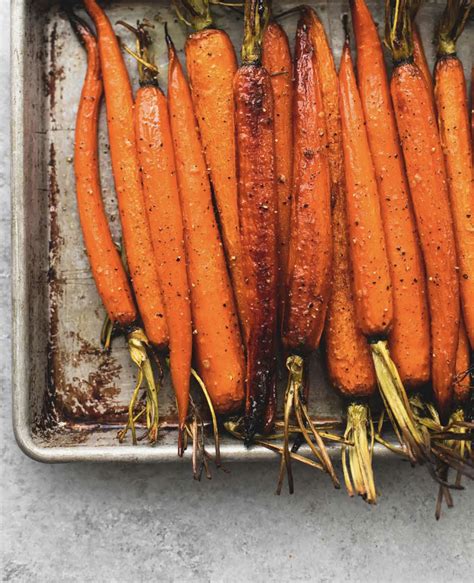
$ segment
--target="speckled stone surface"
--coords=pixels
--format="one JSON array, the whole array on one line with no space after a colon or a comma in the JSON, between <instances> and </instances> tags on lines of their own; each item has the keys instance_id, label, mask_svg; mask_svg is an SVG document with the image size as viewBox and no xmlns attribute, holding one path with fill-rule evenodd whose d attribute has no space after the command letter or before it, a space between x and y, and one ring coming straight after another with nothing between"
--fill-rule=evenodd
<instances>
[{"instance_id":1,"label":"speckled stone surface","mask_svg":"<svg viewBox=\"0 0 474 583\"><path fill-rule=\"evenodd\" d=\"M296 495L274 496L277 464L230 466L230 473L218 472L212 481L193 482L188 468L168 466L41 465L23 456L11 435L9 342L10 343L9 104L8 0L0 0L0 174L0 342L1 430L2 581L33 582L214 581L291 581L462 582L472 580L474 548L472 528L473 488L456 496L456 508L446 512L438 524L434 519L435 487L424 469L413 469L399 461L376 463L375 468L381 495L378 507L370 508L358 500L349 500L343 491L335 492L325 477L300 468L296 472Z\"/></svg>"}]
</instances>

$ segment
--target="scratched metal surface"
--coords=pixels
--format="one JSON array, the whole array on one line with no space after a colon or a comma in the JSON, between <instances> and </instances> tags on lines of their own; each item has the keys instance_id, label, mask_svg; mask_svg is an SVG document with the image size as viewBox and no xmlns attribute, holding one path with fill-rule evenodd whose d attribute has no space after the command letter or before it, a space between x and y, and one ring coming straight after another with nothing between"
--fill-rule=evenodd
<instances>
[{"instance_id":1,"label":"scratched metal surface","mask_svg":"<svg viewBox=\"0 0 474 583\"><path fill-rule=\"evenodd\" d=\"M18 442L30 456L45 461L95 460L100 461L176 461L174 421L176 413L173 394L167 377L160 395L161 416L171 428L163 430L157 446L118 444L115 431L124 419L135 376L123 339L117 338L109 355L100 350L99 335L104 313L91 276L83 245L76 208L72 159L75 116L86 65L84 53L56 2L24 0L14 0L12 4L12 139L14 370L14 424ZM131 22L144 18L155 22L154 39L162 86L166 88L166 53L161 22L167 21L177 47L184 46L185 32L163 0L153 2L127 0L106 3L107 12L113 23L121 19ZM327 383L319 355L311 361L312 413L321 417L341 419L343 403ZM115 239L119 242L120 232L109 160L105 115L102 109L100 129L100 157L103 194ZM339 1L313 2L323 20L337 60L341 51L343 38L340 16L348 4ZM274 455L260 447L246 451L237 441L224 437L221 451L228 461L264 459ZM228 31L236 47L240 47L242 20L238 13L220 10L217 23ZM441 2L436 1L425 4L419 19L424 39L431 38L435 16L439 14ZM460 45L461 58L468 64L472 61L467 31ZM296 19L288 16L283 22L291 39L294 35ZM382 2L373 1L368 4L382 22ZM127 56L133 84L137 88L136 67ZM278 2L275 8L276 13L298 3ZM128 32L117 28L122 40L133 43ZM425 42L429 58L433 62L433 46Z\"/></svg>"}]
</instances>

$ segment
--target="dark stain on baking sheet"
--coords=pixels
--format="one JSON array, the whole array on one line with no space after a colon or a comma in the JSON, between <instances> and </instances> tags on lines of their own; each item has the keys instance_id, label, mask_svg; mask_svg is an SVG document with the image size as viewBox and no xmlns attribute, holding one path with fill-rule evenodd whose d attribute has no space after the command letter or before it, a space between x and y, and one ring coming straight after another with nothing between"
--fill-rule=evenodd
<instances>
[{"instance_id":1,"label":"dark stain on baking sheet","mask_svg":"<svg viewBox=\"0 0 474 583\"><path fill-rule=\"evenodd\" d=\"M48 40L49 48L49 59L50 67L48 71L43 73L43 80L45 88L45 94L49 99L49 110L51 119L53 122L55 118L54 113L57 99L58 82L64 79L64 67L58 67L57 63L58 49L58 41L57 22L55 22L53 26Z\"/></svg>"},{"instance_id":2,"label":"dark stain on baking sheet","mask_svg":"<svg viewBox=\"0 0 474 583\"><path fill-rule=\"evenodd\" d=\"M112 353L103 350L82 337L80 333L72 331L67 334L72 340L73 348L69 356L69 364L72 369L83 370L86 363L90 365L87 375L82 374L71 378L57 393L57 405L62 417L71 421L80 421L114 423L125 420L127 408L116 403L116 398L120 391L115 382L123 368Z\"/></svg>"},{"instance_id":3,"label":"dark stain on baking sheet","mask_svg":"<svg viewBox=\"0 0 474 583\"><path fill-rule=\"evenodd\" d=\"M56 158L55 144L51 142L49 152L48 170L49 190L49 264L48 275L49 297L49 329L47 353L47 366L48 388L43 409L43 419L39 426L47 427L57 422L58 418L55 403L56 385L64 380L63 363L57 348L58 344L59 322L59 304L63 294L64 280L58 276L58 265L60 254L60 250L64 243L64 239L61 235L58 222L59 188L57 179Z\"/></svg>"}]
</instances>

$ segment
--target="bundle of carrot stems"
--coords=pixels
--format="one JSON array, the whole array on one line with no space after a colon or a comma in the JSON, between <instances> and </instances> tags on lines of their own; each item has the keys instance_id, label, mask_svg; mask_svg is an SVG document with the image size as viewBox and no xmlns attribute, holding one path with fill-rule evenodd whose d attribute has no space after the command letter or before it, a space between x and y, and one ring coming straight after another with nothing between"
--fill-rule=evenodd
<instances>
[{"instance_id":1,"label":"bundle of carrot stems","mask_svg":"<svg viewBox=\"0 0 474 583\"><path fill-rule=\"evenodd\" d=\"M474 339L474 205L471 131L463 66L456 54L456 43L470 14L471 0L448 0L436 30L437 61L431 74L415 20L419 0L386 0L385 36L383 40L364 0L349 0L354 41L346 14L343 19L345 39L338 67L320 17L312 6L299 6L279 16L268 0L245 0L240 64L228 34L216 26L210 0L173 0L174 13L189 33L184 46L185 70L168 30L147 21L119 22L121 41L105 12L95 0L82 1L93 27L64 4L72 25L87 52L87 70L77 115L75 153L77 201L84 241L96 285L108 316L105 338L109 349L112 330L125 334L138 376L126 423L118 438L137 440L137 426L153 444L159 439L159 393L162 365L169 366L178 409L178 454L192 439L195 476L210 466L203 433L210 413L192 399L191 380L194 376L209 407L219 463L219 427L249 446L260 444L280 454L279 493L286 474L290 493L294 487L292 464L298 461L326 472L336 488L340 482L325 444L332 441L341 445L343 478L348 492L374 504L378 497L371 463L375 441L415 464L424 464L440 486L437 515L444 500L451 505L451 488L461 488L461 476L474 477L471 449L471 380ZM346 402L346 431L310 416L308 404L319 388L310 386L309 359L313 352L323 353L332 385ZM111 162L122 230L123 256L113 242L101 195L97 139L102 93L105 98ZM163 34L168 48L167 95L155 60L152 38ZM279 20L292 14L297 17L294 52ZM133 91L123 54L132 55L138 67L139 87ZM279 403L276 383L286 369L287 388ZM384 438L384 420L390 423L399 444ZM389 79L382 42L388 47L394 64ZM222 2L219 10L239 9Z\"/></svg>"}]
</instances>

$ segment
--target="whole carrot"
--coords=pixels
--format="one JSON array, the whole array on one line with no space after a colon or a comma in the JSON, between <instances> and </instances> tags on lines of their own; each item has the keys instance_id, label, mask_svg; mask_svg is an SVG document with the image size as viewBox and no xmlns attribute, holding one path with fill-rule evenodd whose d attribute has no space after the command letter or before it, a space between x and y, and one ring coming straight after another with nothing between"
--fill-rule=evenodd
<instances>
[{"instance_id":1,"label":"whole carrot","mask_svg":"<svg viewBox=\"0 0 474 583\"><path fill-rule=\"evenodd\" d=\"M244 334L248 317L246 309L239 220L236 166L235 124L234 115L233 81L237 68L237 61L234 49L227 33L214 26L208 0L182 0L174 4L179 16L194 27L196 31L187 37L185 45L186 62L194 109L199 128L206 161L210 176L217 208L223 243L231 276L240 321Z\"/></svg>"},{"instance_id":2,"label":"whole carrot","mask_svg":"<svg viewBox=\"0 0 474 583\"><path fill-rule=\"evenodd\" d=\"M119 207L125 250L135 295L148 338L158 348L164 348L168 342L168 331L160 286L155 261L141 181L133 116L133 100L131 86L116 35L107 16L94 0L84 0L84 4L96 27L97 31L105 94L112 166Z\"/></svg>"},{"instance_id":3,"label":"whole carrot","mask_svg":"<svg viewBox=\"0 0 474 583\"><path fill-rule=\"evenodd\" d=\"M394 64L391 83L391 91L406 167L428 282L428 298L431 318L432 380L435 397L441 416L446 417L451 406L460 313L459 304L459 287L456 266L456 249L443 154L430 94L419 68L414 64L411 34L411 24L405 0L397 0L394 7L387 0L387 18L386 41L391 48Z\"/></svg>"},{"instance_id":4,"label":"whole carrot","mask_svg":"<svg viewBox=\"0 0 474 583\"><path fill-rule=\"evenodd\" d=\"M470 135L467 92L463 66L456 54L456 43L468 18L472 5L471 0L449 0L440 22L438 36L438 54L435 70L435 94L441 145L444 152L457 251L461 300L464 320L471 347L474 348L474 186L472 144Z\"/></svg>"},{"instance_id":5,"label":"whole carrot","mask_svg":"<svg viewBox=\"0 0 474 583\"><path fill-rule=\"evenodd\" d=\"M351 0L352 19L357 49L358 85L377 184L393 293L393 313L392 326L388 335L390 352L405 386L415 387L427 382L430 376L430 334L424 270L405 171L382 49L375 24L364 0Z\"/></svg>"},{"instance_id":6,"label":"whole carrot","mask_svg":"<svg viewBox=\"0 0 474 583\"><path fill-rule=\"evenodd\" d=\"M346 208L353 281L353 289L355 297L357 325L369 341L380 391L398 437L413 462L426 460L431 456L421 432L411 411L405 390L397 369L390 356L387 340L393 322L393 306L392 287L377 185L361 101L356 82L350 51L347 23L345 18L346 36L339 73L340 91L340 104L346 185Z\"/></svg>"},{"instance_id":7,"label":"whole carrot","mask_svg":"<svg viewBox=\"0 0 474 583\"><path fill-rule=\"evenodd\" d=\"M369 145L361 101L357 87L348 40L346 39L343 50L339 74L340 90L340 104L346 183L346 203L357 319L360 330L370 339L385 338L392 324L393 314L392 288L375 173Z\"/></svg>"},{"instance_id":8,"label":"whole carrot","mask_svg":"<svg viewBox=\"0 0 474 583\"><path fill-rule=\"evenodd\" d=\"M327 133L322 96L313 55L314 51L308 30L307 18L303 15L297 29L295 67L294 106L294 165L293 202L289 260L290 270L287 283L288 294L283 327L283 342L288 351L305 355L315 350L319 344L325 320L330 291L332 258L330 180L328 160L326 154Z\"/></svg>"},{"instance_id":9,"label":"whole carrot","mask_svg":"<svg viewBox=\"0 0 474 583\"><path fill-rule=\"evenodd\" d=\"M97 289L111 322L117 325L126 334L131 357L139 370L139 379L131 402L127 427L131 426L134 443L136 439L134 417L135 417L134 404L141 386L142 374L146 377L150 402L157 406L157 392L152 370L147 352L148 340L138 324L138 316L129 282L119 254L113 242L101 195L100 175L98 157L98 120L103 89L97 41L88 26L69 9L68 15L75 31L86 50L88 59L86 76L83 85L76 122L74 156L77 202L83 237ZM155 441L158 421L156 407L153 412L156 416L151 420L149 437Z\"/></svg>"},{"instance_id":10,"label":"whole carrot","mask_svg":"<svg viewBox=\"0 0 474 583\"><path fill-rule=\"evenodd\" d=\"M272 19L264 31L262 47L262 64L270 74L274 100L275 164L277 179L278 209L278 242L277 246L280 275L280 303L283 304L285 297L285 284L287 280L292 188L293 141L292 128L292 84L293 70L291 53L288 38L283 28Z\"/></svg>"},{"instance_id":11,"label":"whole carrot","mask_svg":"<svg viewBox=\"0 0 474 583\"><path fill-rule=\"evenodd\" d=\"M98 157L98 119L103 90L97 41L86 24L75 15L71 15L71 22L87 52L88 62L86 76L82 89L76 124L74 165L76 177L76 189L79 215L83 237L97 289L111 321L125 328L134 325L138 317L128 279L119 254L112 238L102 199L101 192Z\"/></svg>"},{"instance_id":12,"label":"whole carrot","mask_svg":"<svg viewBox=\"0 0 474 583\"><path fill-rule=\"evenodd\" d=\"M291 226L287 284L287 293L282 331L283 344L288 355L287 364L290 373L285 399L285 430L288 424L292 403L297 420L305 440L331 477L336 488L339 483L322 441L310 420L304 404L304 396L300 395L304 360L319 346L326 316L330 293L332 270L331 195L329 166L327 152L328 138L321 90L310 31L312 24L307 10L303 10L297 26L295 49L293 108L293 142L294 146ZM280 475L280 484L283 470L286 465L289 480L290 492L292 491L291 462L287 447L288 437L285 432L285 444ZM319 451L315 448L306 425L319 446Z\"/></svg>"},{"instance_id":13,"label":"whole carrot","mask_svg":"<svg viewBox=\"0 0 474 583\"><path fill-rule=\"evenodd\" d=\"M470 134L467 92L463 66L456 54L456 43L469 16L472 6L472 0L448 0L438 27L438 40L437 59L435 67L435 98L440 136L445 158L459 269L459 277L462 314L459 329L459 342L457 348L453 391L454 409L450 418L450 423L459 433L466 433L466 429L462 424L466 416L469 417L469 403L472 389L471 384L471 351L474 347L474 204L472 142ZM462 459L471 457L469 440L458 440L448 444ZM455 483L460 484L461 476L459 472Z\"/></svg>"},{"instance_id":14,"label":"whole carrot","mask_svg":"<svg viewBox=\"0 0 474 583\"><path fill-rule=\"evenodd\" d=\"M255 0L248 0L245 5L245 29L242 50L242 63L234 79L235 126L236 130L239 215L243 260L243 270L246 286L246 304L248 308L248 323L243 327L248 330L246 339L247 357L245 423L246 441L250 442L257 431L268 431L273 423L274 409L265 411L268 401L275 403L276 375L277 290L278 274L277 249L277 198L274 147L274 105L270 77L265 68L261 66L261 45L263 30L268 18L268 7Z\"/></svg>"},{"instance_id":15,"label":"whole carrot","mask_svg":"<svg viewBox=\"0 0 474 583\"><path fill-rule=\"evenodd\" d=\"M168 80L168 103L175 154L177 175L183 218L189 282L191 291L191 305L193 325L193 339L197 369L209 392L216 411L222 414L233 412L240 408L244 394L244 362L242 346L234 300L226 266L224 253L213 209L210 185L193 107L190 89L171 39L166 33L169 57Z\"/></svg>"},{"instance_id":16,"label":"whole carrot","mask_svg":"<svg viewBox=\"0 0 474 583\"><path fill-rule=\"evenodd\" d=\"M176 174L176 167L167 100L158 84L158 70L150 61L149 50L151 39L144 25L139 23L136 28L121 22L137 36L140 85L135 98L134 116L138 153L146 206L152 239L157 270L162 288L170 337L170 369L178 406L179 426L178 449L181 456L183 449L182 437L188 412L192 348L192 334L191 311L187 273L182 214Z\"/></svg>"},{"instance_id":17,"label":"whole carrot","mask_svg":"<svg viewBox=\"0 0 474 583\"><path fill-rule=\"evenodd\" d=\"M366 339L357 326L351 283L352 276L350 264L346 214L344 164L339 106L339 81L331 49L322 24L315 11L307 8L306 15L310 36L314 50L313 56L317 68L327 129L328 143L328 157L331 180L331 191L333 204L332 215L332 243L333 249L332 272L332 286L324 332L326 360L330 379L334 387L347 401L347 423L345 438L355 444L349 450L349 464L347 464L347 447L343 449L343 469L347 489L351 497L355 492L371 503L375 503L376 495L367 430L370 425L370 413L366 399L376 392L376 380L369 347Z\"/></svg>"}]
</instances>

